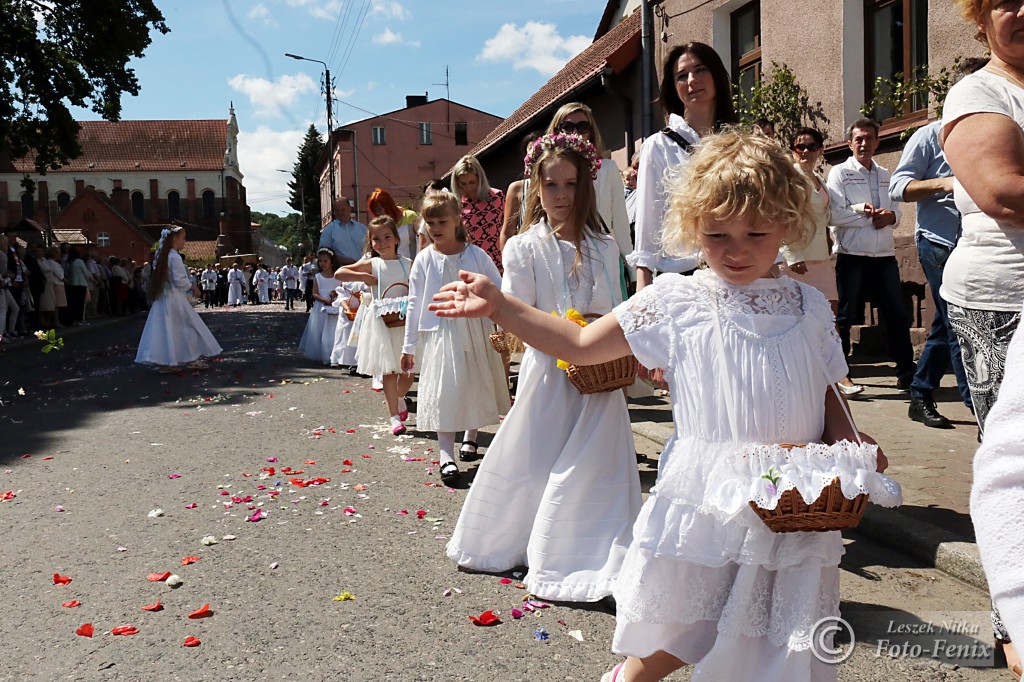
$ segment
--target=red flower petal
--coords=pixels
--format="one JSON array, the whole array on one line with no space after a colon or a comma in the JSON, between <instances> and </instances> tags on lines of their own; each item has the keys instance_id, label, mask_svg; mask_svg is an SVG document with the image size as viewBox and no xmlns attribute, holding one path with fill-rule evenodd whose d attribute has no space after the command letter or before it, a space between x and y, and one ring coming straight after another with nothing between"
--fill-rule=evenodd
<instances>
[{"instance_id":1,"label":"red flower petal","mask_svg":"<svg viewBox=\"0 0 1024 682\"><path fill-rule=\"evenodd\" d=\"M188 618L193 619L199 619L212 616L215 613L210 609L210 605L207 603L198 609L188 614Z\"/></svg>"},{"instance_id":2,"label":"red flower petal","mask_svg":"<svg viewBox=\"0 0 1024 682\"><path fill-rule=\"evenodd\" d=\"M188 647L195 647L201 645L201 640L193 636L189 636L183 641L183 646Z\"/></svg>"},{"instance_id":3,"label":"red flower petal","mask_svg":"<svg viewBox=\"0 0 1024 682\"><path fill-rule=\"evenodd\" d=\"M72 578L68 576L63 576L58 573L53 573L53 584L58 585L67 585L72 582Z\"/></svg>"},{"instance_id":4,"label":"red flower petal","mask_svg":"<svg viewBox=\"0 0 1024 682\"><path fill-rule=\"evenodd\" d=\"M13 490L10 490L0 494L0 501L8 501L14 499L16 496Z\"/></svg>"},{"instance_id":5,"label":"red flower petal","mask_svg":"<svg viewBox=\"0 0 1024 682\"><path fill-rule=\"evenodd\" d=\"M419 510L415 513L418 519L422 519L426 516L427 512L424 510Z\"/></svg>"},{"instance_id":6,"label":"red flower petal","mask_svg":"<svg viewBox=\"0 0 1024 682\"><path fill-rule=\"evenodd\" d=\"M62 603L62 606L68 608L72 608L80 606L82 603L77 600L73 600L66 602Z\"/></svg>"},{"instance_id":7,"label":"red flower petal","mask_svg":"<svg viewBox=\"0 0 1024 682\"><path fill-rule=\"evenodd\" d=\"M157 612L163 610L162 603L158 600L155 604L144 605L141 609L145 611L153 612Z\"/></svg>"},{"instance_id":8,"label":"red flower petal","mask_svg":"<svg viewBox=\"0 0 1024 682\"><path fill-rule=\"evenodd\" d=\"M186 566L200 561L200 557L196 556L187 556L182 559L181 564L182 566Z\"/></svg>"},{"instance_id":9,"label":"red flower petal","mask_svg":"<svg viewBox=\"0 0 1024 682\"><path fill-rule=\"evenodd\" d=\"M147 575L147 579L152 582L158 582L165 581L172 575L170 571L162 573L151 573Z\"/></svg>"},{"instance_id":10,"label":"red flower petal","mask_svg":"<svg viewBox=\"0 0 1024 682\"><path fill-rule=\"evenodd\" d=\"M501 624L502 622L499 617L494 614L492 610L488 610L480 615L479 617L475 616L469 616L470 620L477 626L491 626Z\"/></svg>"},{"instance_id":11,"label":"red flower petal","mask_svg":"<svg viewBox=\"0 0 1024 682\"><path fill-rule=\"evenodd\" d=\"M362 458L367 459L371 458L371 455L367 454L363 454L362 457Z\"/></svg>"},{"instance_id":12,"label":"red flower petal","mask_svg":"<svg viewBox=\"0 0 1024 682\"><path fill-rule=\"evenodd\" d=\"M94 633L94 629L92 623L86 623L76 629L75 634L77 635L91 638Z\"/></svg>"},{"instance_id":13,"label":"red flower petal","mask_svg":"<svg viewBox=\"0 0 1024 682\"><path fill-rule=\"evenodd\" d=\"M52 456L46 456L42 458L45 461L52 460L55 458Z\"/></svg>"},{"instance_id":14,"label":"red flower petal","mask_svg":"<svg viewBox=\"0 0 1024 682\"><path fill-rule=\"evenodd\" d=\"M512 583L514 581L506 577L505 578L501 578L500 583L503 585L507 585Z\"/></svg>"},{"instance_id":15,"label":"red flower petal","mask_svg":"<svg viewBox=\"0 0 1024 682\"><path fill-rule=\"evenodd\" d=\"M316 461L312 460L307 460L303 463L306 465L315 465L316 463Z\"/></svg>"},{"instance_id":16,"label":"red flower petal","mask_svg":"<svg viewBox=\"0 0 1024 682\"><path fill-rule=\"evenodd\" d=\"M111 632L111 634L116 636L121 635L128 636L137 634L140 630L132 625L122 625L124 626L115 627Z\"/></svg>"},{"instance_id":17,"label":"red flower petal","mask_svg":"<svg viewBox=\"0 0 1024 682\"><path fill-rule=\"evenodd\" d=\"M187 509L193 509L197 507L198 506L197 503L192 503L184 506Z\"/></svg>"},{"instance_id":18,"label":"red flower petal","mask_svg":"<svg viewBox=\"0 0 1024 682\"><path fill-rule=\"evenodd\" d=\"M352 434L356 433L356 430L354 429L350 429L346 430L347 435L348 434Z\"/></svg>"}]
</instances>

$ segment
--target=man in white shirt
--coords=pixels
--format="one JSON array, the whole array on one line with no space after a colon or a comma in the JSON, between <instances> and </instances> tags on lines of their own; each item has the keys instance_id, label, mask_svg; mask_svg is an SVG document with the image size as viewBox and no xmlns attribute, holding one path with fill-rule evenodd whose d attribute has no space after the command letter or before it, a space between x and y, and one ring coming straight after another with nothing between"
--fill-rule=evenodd
<instances>
[{"instance_id":1,"label":"man in white shirt","mask_svg":"<svg viewBox=\"0 0 1024 682\"><path fill-rule=\"evenodd\" d=\"M294 310L294 300L297 296L299 289L299 268L294 265L291 257L286 258L286 265L280 271L280 276L284 286L285 304L285 310Z\"/></svg>"},{"instance_id":2,"label":"man in white shirt","mask_svg":"<svg viewBox=\"0 0 1024 682\"><path fill-rule=\"evenodd\" d=\"M202 273L200 277L202 285L204 305L207 309L217 304L214 299L217 286L218 275L212 263L207 265L206 269Z\"/></svg>"},{"instance_id":3,"label":"man in white shirt","mask_svg":"<svg viewBox=\"0 0 1024 682\"><path fill-rule=\"evenodd\" d=\"M366 225L352 219L352 211L347 197L339 197L334 201L332 214L334 218L322 231L319 242L319 248L331 248L334 252L336 258L341 265L349 265L359 260L364 253L368 229Z\"/></svg>"},{"instance_id":4,"label":"man in white shirt","mask_svg":"<svg viewBox=\"0 0 1024 682\"><path fill-rule=\"evenodd\" d=\"M865 117L854 122L847 131L847 140L853 154L848 160L832 168L826 184L830 197L831 220L834 227L838 300L837 323L844 351L848 356L850 348L850 328L856 323L863 308L864 294L871 294L885 322L890 356L896 364L897 388L908 391L916 368L909 332L909 321L904 307L899 269L895 254L893 227L898 223L899 215L889 196L890 173L872 160L879 143L878 123Z\"/></svg>"}]
</instances>

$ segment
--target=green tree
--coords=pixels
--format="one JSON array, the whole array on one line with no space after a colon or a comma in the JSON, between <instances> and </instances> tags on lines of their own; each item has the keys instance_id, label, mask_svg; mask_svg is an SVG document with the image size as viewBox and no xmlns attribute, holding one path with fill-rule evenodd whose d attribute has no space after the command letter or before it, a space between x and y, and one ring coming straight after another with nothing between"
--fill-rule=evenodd
<instances>
[{"instance_id":1,"label":"green tree","mask_svg":"<svg viewBox=\"0 0 1024 682\"><path fill-rule=\"evenodd\" d=\"M22 158L34 151L36 168L39 173L58 168L81 153L77 138L79 128L67 105L89 108L107 120L119 120L122 94L138 95L140 87L134 71L127 65L132 57L141 57L151 42L151 31L169 32L163 16L151 0L0 0L0 152L10 158Z\"/></svg>"},{"instance_id":2,"label":"green tree","mask_svg":"<svg viewBox=\"0 0 1024 682\"><path fill-rule=\"evenodd\" d=\"M288 204L299 213L305 224L304 239L298 240L308 245L314 243L318 238L320 225L321 207L319 182L315 172L316 165L326 145L315 126L311 124L298 151L298 156L292 171L292 180L288 183L289 191Z\"/></svg>"},{"instance_id":3,"label":"green tree","mask_svg":"<svg viewBox=\"0 0 1024 682\"><path fill-rule=\"evenodd\" d=\"M299 243L307 244L306 238L301 228L301 216L297 213L291 213L284 217L273 213L263 213L251 210L251 220L261 225L261 233L278 245L284 246L293 255L297 254Z\"/></svg>"},{"instance_id":4,"label":"green tree","mask_svg":"<svg viewBox=\"0 0 1024 682\"><path fill-rule=\"evenodd\" d=\"M823 110L821 102L812 103L808 92L798 83L794 74L788 66L772 61L771 77L760 79L749 92L741 92L734 96L734 103L741 122L749 124L760 118L767 118L775 123L777 138L787 142L792 132L801 127L808 126L823 130L829 121Z\"/></svg>"},{"instance_id":5,"label":"green tree","mask_svg":"<svg viewBox=\"0 0 1024 682\"><path fill-rule=\"evenodd\" d=\"M950 67L943 67L936 72L930 74L925 66L919 67L909 79L904 79L902 73L898 72L889 78L876 78L873 88L872 99L859 108L862 115L872 117L879 121L896 116L901 116L933 106L936 119L941 119L944 101L958 74L969 73L976 69L984 60L957 58ZM917 127L911 127L902 132L901 139L907 139Z\"/></svg>"}]
</instances>

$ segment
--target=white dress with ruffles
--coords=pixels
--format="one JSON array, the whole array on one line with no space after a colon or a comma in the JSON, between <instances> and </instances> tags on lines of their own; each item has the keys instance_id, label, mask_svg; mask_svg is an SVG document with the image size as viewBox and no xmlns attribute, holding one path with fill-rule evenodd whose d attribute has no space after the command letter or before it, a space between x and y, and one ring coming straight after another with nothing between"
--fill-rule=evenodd
<instances>
[{"instance_id":1,"label":"white dress with ruffles","mask_svg":"<svg viewBox=\"0 0 1024 682\"><path fill-rule=\"evenodd\" d=\"M371 266L378 283L372 287L373 299L360 321L359 340L355 357L359 373L372 376L401 373L400 363L405 331L404 326L387 327L379 314L383 313L396 312L403 316L403 310L408 308L409 276L413 261L404 257L388 261L375 256L371 261Z\"/></svg>"},{"instance_id":2,"label":"white dress with ruffles","mask_svg":"<svg viewBox=\"0 0 1024 682\"><path fill-rule=\"evenodd\" d=\"M300 350L306 358L320 361L323 365L330 365L332 352L334 347L335 332L338 319L338 308L317 300L308 316L307 323L299 345ZM332 291L337 288L338 282L333 278L317 272L315 279L318 295L325 298L329 298Z\"/></svg>"},{"instance_id":3,"label":"white dress with ruffles","mask_svg":"<svg viewBox=\"0 0 1024 682\"><path fill-rule=\"evenodd\" d=\"M447 556L462 567L495 573L523 565L530 567L524 580L529 592L544 600L593 602L610 595L631 538L631 529L641 505L641 492L627 405L622 391L581 395L552 357L527 347L521 364L517 401L502 424L479 467L447 549ZM571 270L577 247L571 242L557 240L545 221L508 240L503 253L503 291L545 312L608 313L621 298L618 282L618 246L610 237L584 241L582 262L575 275Z\"/></svg>"},{"instance_id":4,"label":"white dress with ruffles","mask_svg":"<svg viewBox=\"0 0 1024 682\"><path fill-rule=\"evenodd\" d=\"M851 492L870 492L872 502L891 506L900 502L899 486L875 471L876 450L871 446L824 449L781 479L778 491L769 491L760 474L787 465L785 451L766 447L749 457L750 444L819 443L824 423L824 399L828 385L846 376L847 370L829 304L817 290L788 278L761 279L744 286L729 285L708 269L691 276L665 275L614 311L633 352L644 366L664 368L670 390L675 430L660 459L658 479L634 526L633 537L616 586L617 625L612 648L619 654L644 657L662 649L692 665L692 680L834 680L836 667L820 662L811 652L812 627L822 618L839 614L839 563L843 550L840 532L772 533L747 505L754 498L772 507L782 489L796 487L805 499L812 499L837 474ZM720 362L713 321L716 305L720 314L725 363ZM734 434L725 405L725 381L730 385L738 434Z\"/></svg>"}]
</instances>

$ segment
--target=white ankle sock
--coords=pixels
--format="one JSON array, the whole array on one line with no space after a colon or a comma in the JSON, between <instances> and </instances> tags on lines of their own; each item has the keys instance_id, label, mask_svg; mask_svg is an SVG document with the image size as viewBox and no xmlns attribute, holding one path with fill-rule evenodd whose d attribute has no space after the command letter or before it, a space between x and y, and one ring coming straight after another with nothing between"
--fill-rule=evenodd
<instances>
[{"instance_id":1,"label":"white ankle sock","mask_svg":"<svg viewBox=\"0 0 1024 682\"><path fill-rule=\"evenodd\" d=\"M478 434L478 429L473 429L471 430L465 430L463 437L463 444L467 441L476 442Z\"/></svg>"},{"instance_id":2,"label":"white ankle sock","mask_svg":"<svg viewBox=\"0 0 1024 682\"><path fill-rule=\"evenodd\" d=\"M438 442L440 464L443 465L449 462L454 462L454 454L455 432L437 432Z\"/></svg>"},{"instance_id":3,"label":"white ankle sock","mask_svg":"<svg viewBox=\"0 0 1024 682\"><path fill-rule=\"evenodd\" d=\"M389 419L392 429L396 428L402 425L400 418L396 415L392 415Z\"/></svg>"},{"instance_id":4,"label":"white ankle sock","mask_svg":"<svg viewBox=\"0 0 1024 682\"><path fill-rule=\"evenodd\" d=\"M399 402L398 407L399 412L406 412L408 411L407 404L404 398L399 398Z\"/></svg>"}]
</instances>

